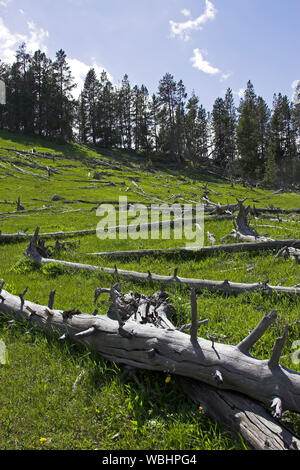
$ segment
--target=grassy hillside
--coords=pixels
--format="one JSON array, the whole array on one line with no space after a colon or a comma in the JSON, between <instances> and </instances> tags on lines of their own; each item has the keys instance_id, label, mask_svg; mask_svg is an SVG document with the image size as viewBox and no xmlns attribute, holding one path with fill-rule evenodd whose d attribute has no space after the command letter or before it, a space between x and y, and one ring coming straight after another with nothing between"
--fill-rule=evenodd
<instances>
[{"instance_id":1,"label":"grassy hillside","mask_svg":"<svg viewBox=\"0 0 300 470\"><path fill-rule=\"evenodd\" d=\"M242 441L232 440L224 430L204 414L181 392L174 378L168 383L165 375L141 371L136 381L125 381L119 367L108 363L85 349L58 341L24 325L7 326L7 319L0 318L0 339L6 343L9 363L0 366L0 449L9 449L235 449L246 448ZM151 166L140 156L133 152L111 151L89 148L78 144L56 145L43 140L11 134L0 131L0 230L5 234L27 230L31 234L38 225L42 232L94 229L99 221L95 209L101 202L118 202L119 196L127 196L129 202L141 202L148 205L157 198L167 203L200 201L206 183L210 200L224 204L248 197L248 203L261 207L300 208L300 195L295 193L280 193L234 185L188 168L169 168L168 162L153 161ZM300 299L278 295L270 296L262 292L233 296L204 292L198 296L198 317L210 319L208 325L201 327L199 334L204 337L214 334L224 342L236 345L256 325L264 314L273 309L279 309L277 322L251 351L256 358L268 358L275 340L281 332L285 321L290 324L289 337L280 362L300 372L300 365L292 363L292 343L300 338ZM300 267L293 261L280 258L274 261L274 251L247 253L226 253L205 257L199 254L146 256L138 260L128 257L117 261L118 268L168 275L178 266L180 276L246 282L268 281L273 285L293 286L300 283ZM61 309L77 308L86 313L94 311L94 290L98 287L108 287L116 280L102 273L73 272L54 265L37 267L23 255L27 242L0 244L0 278L6 282L6 289L15 295L28 286L27 298L43 305L47 303L50 290L56 289L55 306ZM82 237L70 250L56 252L54 257L113 268L116 261L106 256L93 258L86 253L112 250L185 246L185 240L170 239L146 240L100 240L93 234ZM250 224L261 234L268 233L273 239L300 238L300 216L286 215L283 222L251 217ZM178 326L189 321L190 315L189 290L173 284L166 289L176 308L176 318L172 319ZM205 225L205 245L209 244L206 231L214 234L218 244L233 228L232 220L206 220ZM123 292L134 290L150 294L161 287L151 283L136 283L126 280L121 282ZM300 428L299 418L287 412L285 417L299 434ZM108 297L104 295L98 303L99 314L107 313ZM33 152L27 160L10 149ZM25 211L16 211L18 197ZM74 381L80 376L76 389L72 392ZM141 193L132 182L136 182L146 194ZM95 170L101 174L98 180L93 178ZM44 153L44 158L37 157L35 153ZM59 171L49 173L46 167ZM36 163L32 168L30 158Z\"/></svg>"}]
</instances>

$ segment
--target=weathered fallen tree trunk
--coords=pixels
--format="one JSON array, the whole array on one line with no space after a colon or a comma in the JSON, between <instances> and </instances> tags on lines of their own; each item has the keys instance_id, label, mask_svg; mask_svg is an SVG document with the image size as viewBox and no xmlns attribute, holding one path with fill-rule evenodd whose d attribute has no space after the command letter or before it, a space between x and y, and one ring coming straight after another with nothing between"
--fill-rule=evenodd
<instances>
[{"instance_id":1,"label":"weathered fallen tree trunk","mask_svg":"<svg viewBox=\"0 0 300 470\"><path fill-rule=\"evenodd\" d=\"M284 256L286 258L290 258L298 263L300 263L300 250L295 248L294 246L290 247L288 247L287 245L282 248L281 248L277 254L273 259L274 260L280 256Z\"/></svg>"},{"instance_id":2,"label":"weathered fallen tree trunk","mask_svg":"<svg viewBox=\"0 0 300 470\"><path fill-rule=\"evenodd\" d=\"M136 294L120 295L116 287L110 290L112 303L107 315L91 315L82 313L75 308L69 311L55 310L51 307L41 305L25 300L26 290L17 297L1 289L0 312L18 320L25 320L48 332L58 331L61 335L60 341L68 339L81 343L94 350L108 360L138 368L165 372L201 381L219 390L230 390L239 392L256 400L268 408L274 407L277 419L281 417L283 409L300 413L300 374L286 368L279 364L279 358L286 338L287 327L282 337L277 339L269 360L258 360L250 355L249 350L263 335L267 329L276 319L276 313L272 312L264 316L258 326L242 341L236 346L218 343L203 339L197 335L198 326L197 311L195 307L195 294L192 292L192 311L191 336L174 328L168 319L169 308L165 292L156 293L150 298Z\"/></svg>"},{"instance_id":3,"label":"weathered fallen tree trunk","mask_svg":"<svg viewBox=\"0 0 300 470\"><path fill-rule=\"evenodd\" d=\"M275 240L263 242L257 242L239 243L219 245L207 246L196 248L179 247L162 249L150 249L109 251L93 253L85 253L90 256L108 256L117 258L126 256L135 257L151 256L157 254L182 253L186 254L191 253L200 253L205 255L214 254L220 252L236 252L268 250L276 249L289 246L300 248L300 240L296 239L288 239L286 240Z\"/></svg>"},{"instance_id":4,"label":"weathered fallen tree trunk","mask_svg":"<svg viewBox=\"0 0 300 470\"><path fill-rule=\"evenodd\" d=\"M300 223L300 220L293 220L291 217L288 221L288 219L284 219L279 216L275 217L274 215L262 214L257 215L259 216L255 216L255 219L266 219L274 222L285 223ZM299 217L298 215L297 217Z\"/></svg>"},{"instance_id":5,"label":"weathered fallen tree trunk","mask_svg":"<svg viewBox=\"0 0 300 470\"><path fill-rule=\"evenodd\" d=\"M290 214L294 213L296 214L300 214L300 209L298 208L291 209L277 208L272 207L270 208L258 208L254 206L252 207L254 208L250 208L250 213L254 215L258 215L267 213L274 214Z\"/></svg>"},{"instance_id":6,"label":"weathered fallen tree trunk","mask_svg":"<svg viewBox=\"0 0 300 470\"><path fill-rule=\"evenodd\" d=\"M52 209L56 209L55 208L54 206L49 206L45 207L34 209L21 210L6 212L0 213L0 216L13 215L21 215L26 214L39 212L48 210Z\"/></svg>"},{"instance_id":7,"label":"weathered fallen tree trunk","mask_svg":"<svg viewBox=\"0 0 300 470\"><path fill-rule=\"evenodd\" d=\"M63 231L43 233L40 236L47 239L55 238L53 239L66 238L76 236L82 236L87 235L96 234L96 229L87 229L83 230L80 230L64 232ZM33 236L33 234L23 233L25 232L21 231L13 234L4 234L0 233L0 241L6 242L15 241L30 240Z\"/></svg>"},{"instance_id":8,"label":"weathered fallen tree trunk","mask_svg":"<svg viewBox=\"0 0 300 470\"><path fill-rule=\"evenodd\" d=\"M63 158L63 156L61 155L47 153L43 153L33 152L22 150L18 150L11 148L2 148L5 150L9 151L18 155L19 154L21 154L29 156L35 155L37 158L41 158L48 159L54 161L56 157L57 158Z\"/></svg>"},{"instance_id":9,"label":"weathered fallen tree trunk","mask_svg":"<svg viewBox=\"0 0 300 470\"><path fill-rule=\"evenodd\" d=\"M271 416L269 412L256 402L243 395L234 392L217 389L201 382L186 378L178 377L177 381L186 395L188 395L197 405L201 405L205 413L218 422L235 435L240 434L253 449L260 450L300 450L300 439L297 437L280 422Z\"/></svg>"},{"instance_id":10,"label":"weathered fallen tree trunk","mask_svg":"<svg viewBox=\"0 0 300 470\"><path fill-rule=\"evenodd\" d=\"M49 180L49 178L43 175L21 169L21 168L11 162L10 165L19 172L23 174L33 176L44 179Z\"/></svg>"},{"instance_id":11,"label":"weathered fallen tree trunk","mask_svg":"<svg viewBox=\"0 0 300 470\"><path fill-rule=\"evenodd\" d=\"M40 235L44 238L58 238L96 234L97 230L95 229L82 229L84 230L49 232L43 233ZM33 234L24 234L21 232L10 234L0 234L0 241L18 241L21 239L27 240L32 238ZM164 226L168 227L168 226L172 227L176 223L176 219L174 220L166 220L152 224L145 224L144 229L148 229L152 227L155 228L161 228ZM119 226L107 227L106 231L121 231L126 232L131 231L135 232L141 225L132 225L128 231L128 226L123 226ZM0 214L0 215L7 216L24 214L37 211L55 208L53 205L49 207L40 209L25 211L18 211L8 212ZM223 216L207 216L206 218L213 220L221 220L232 219L234 216L225 215ZM191 218L190 220L194 223L198 221L202 221L204 219L201 217L199 218ZM86 210L87 212L95 210L97 208L91 208L93 209ZM183 219L177 219L177 223L178 222ZM85 211L85 210L80 209L80 211Z\"/></svg>"},{"instance_id":12,"label":"weathered fallen tree trunk","mask_svg":"<svg viewBox=\"0 0 300 470\"><path fill-rule=\"evenodd\" d=\"M31 163L31 167L34 168L41 170L47 171L51 170L52 173L57 174L62 174L64 173L60 171L55 168L47 166L44 166L40 164L35 160L34 160L27 155L23 155L22 153L16 151L16 154L23 159L24 159L30 162ZM35 155L38 157L40 157L40 155ZM29 163L28 165L30 165Z\"/></svg>"},{"instance_id":13,"label":"weathered fallen tree trunk","mask_svg":"<svg viewBox=\"0 0 300 470\"><path fill-rule=\"evenodd\" d=\"M211 214L223 215L224 214L232 214L238 210L239 210L239 206L240 202L242 205L246 200L248 198L243 199L243 200L233 204L221 205L220 203L216 204L206 198L203 200L205 200L214 206L213 210L212 210Z\"/></svg>"},{"instance_id":14,"label":"weathered fallen tree trunk","mask_svg":"<svg viewBox=\"0 0 300 470\"><path fill-rule=\"evenodd\" d=\"M139 281L154 281L166 284L170 284L177 283L181 285L196 289L198 291L206 290L215 291L220 291L229 294L240 294L247 292L267 291L269 294L274 293L290 294L295 295L300 295L300 288L293 287L273 286L269 285L268 282L248 284L250 283L239 283L229 282L228 280L219 281L189 278L181 278L177 276L178 268L176 268L172 276L165 276L152 273L149 270L147 274L134 271L121 270L116 267L112 268L95 266L86 264L76 263L48 258L45 257L45 246L44 241L39 239L37 228L35 233L28 245L25 254L31 258L36 264L46 264L55 263L68 268L79 270L83 269L88 271L95 272L100 271L114 276L118 276L128 278Z\"/></svg>"}]
</instances>

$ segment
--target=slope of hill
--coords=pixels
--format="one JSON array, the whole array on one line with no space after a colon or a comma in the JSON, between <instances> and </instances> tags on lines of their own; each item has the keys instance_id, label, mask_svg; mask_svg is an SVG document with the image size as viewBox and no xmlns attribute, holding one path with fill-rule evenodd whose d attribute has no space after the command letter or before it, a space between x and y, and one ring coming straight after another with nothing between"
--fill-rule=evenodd
<instances>
[{"instance_id":1,"label":"slope of hill","mask_svg":"<svg viewBox=\"0 0 300 470\"><path fill-rule=\"evenodd\" d=\"M114 267L146 273L172 274L177 267L181 277L250 283L268 281L269 285L294 286L300 283L299 265L295 260L282 257L274 258L278 250L233 253L219 252L209 257L198 253L162 253L138 257L125 256L116 260L111 256L93 256L89 253L111 251L183 247L188 240L165 236L161 231L158 238L142 237L99 239L94 232L101 218L97 209L103 202L119 209L119 197L127 198L128 204L141 203L148 208L153 204L193 204L205 201L210 206L232 204L247 197L246 203L256 207L289 209L300 208L300 195L295 193L280 193L235 185L189 168L170 168L167 162L147 162L134 152L98 149L77 144L55 145L42 139L19 136L0 131L0 229L2 234L33 233L38 226L41 233L90 230L88 234L65 237L72 244L65 249L54 248L52 258L101 266ZM167 375L141 371L135 380L126 383L119 368L74 345L64 344L23 325L7 325L7 319L0 317L0 339L6 343L9 363L1 367L0 396L0 448L7 449L235 449L244 447L240 442L231 440L223 429L208 418L183 395L174 378L165 381ZM277 322L255 346L251 354L258 358L267 358L286 321L290 324L289 335L281 360L282 364L300 372L299 362L294 359L293 346L300 336L299 296L269 295L262 291L234 296L206 290L198 294L198 316L209 320L209 324L201 326L199 335L207 338L214 336L229 344L238 344L269 310L279 310ZM0 276L9 292L18 294L28 287L28 297L38 303L47 304L50 290L56 290L55 303L61 309L77 308L86 313L95 311L94 292L97 287L109 287L116 279L102 272L73 271L55 264L37 266L23 254L29 241L21 238L9 242L0 238ZM277 215L264 214L249 217L251 227L273 239L300 239L300 215L296 213ZM174 283L165 287L176 309L176 316L171 320L179 326L190 321L191 312L188 288ZM203 228L205 245L210 245L209 234L213 234L218 245L233 228L232 218L207 218ZM149 294L162 287L153 282L138 283L130 279L121 279L123 292L137 291ZM97 304L98 314L106 314L109 302L105 294ZM286 418L296 431L300 430L299 418L288 412ZM120 224L117 211L110 214L109 225ZM134 219L137 214L132 208L128 220Z\"/></svg>"}]
</instances>

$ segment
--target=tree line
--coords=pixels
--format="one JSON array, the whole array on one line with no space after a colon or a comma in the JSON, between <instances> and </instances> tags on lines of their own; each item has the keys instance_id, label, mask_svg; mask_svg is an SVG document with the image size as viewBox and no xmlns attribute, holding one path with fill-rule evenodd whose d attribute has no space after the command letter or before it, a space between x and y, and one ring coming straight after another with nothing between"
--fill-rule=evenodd
<instances>
[{"instance_id":1,"label":"tree line","mask_svg":"<svg viewBox=\"0 0 300 470\"><path fill-rule=\"evenodd\" d=\"M238 106L235 106L232 89L228 88L224 96L216 99L211 111L204 109L194 91L189 97L181 79L178 83L170 73L166 73L159 82L157 92L150 95L146 86L132 86L126 73L118 86L114 85L104 70L98 77L93 67L88 71L79 98L74 100L73 91L76 86L65 52L59 49L53 61L39 50L32 54L28 53L24 42L16 52L16 61L11 64L0 63L0 78L6 83L6 106L0 105L0 128L19 133L44 137L58 142L75 141L90 143L107 148L133 149L146 155L149 162L153 153L166 161L178 164L190 163L195 169L206 164L211 165L230 176L240 176L253 184L260 182L273 187L300 181L300 104L292 103L286 95L274 94L272 110L261 96L257 96L250 80Z\"/></svg>"}]
</instances>

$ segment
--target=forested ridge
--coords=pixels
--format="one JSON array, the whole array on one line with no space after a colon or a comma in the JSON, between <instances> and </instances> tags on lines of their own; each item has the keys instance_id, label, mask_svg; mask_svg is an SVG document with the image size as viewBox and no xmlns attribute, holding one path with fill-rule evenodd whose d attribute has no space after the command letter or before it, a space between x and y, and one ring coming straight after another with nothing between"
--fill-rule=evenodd
<instances>
[{"instance_id":1,"label":"forested ridge","mask_svg":"<svg viewBox=\"0 0 300 470\"><path fill-rule=\"evenodd\" d=\"M19 133L44 137L57 142L76 141L93 144L106 148L132 149L145 155L150 167L153 154L166 162L191 165L196 169L206 164L210 164L231 178L241 178L252 184L260 184L266 187L286 187L300 181L300 100L292 101L280 92L274 94L272 110L262 96L257 96L253 83L249 80L243 96L236 108L232 90L228 88L224 97L216 98L212 110L206 110L194 92L189 97L182 79L177 81L167 72L159 82L157 92L151 95L145 85L132 85L126 73L120 85L114 85L104 70L99 77L92 67L87 74L79 99L74 99L73 91L76 87L66 55L62 49L57 52L54 61L39 50L32 54L27 51L24 42L16 52L16 61L11 64L0 63L0 78L6 83L6 105L0 105L0 128Z\"/></svg>"}]
</instances>

